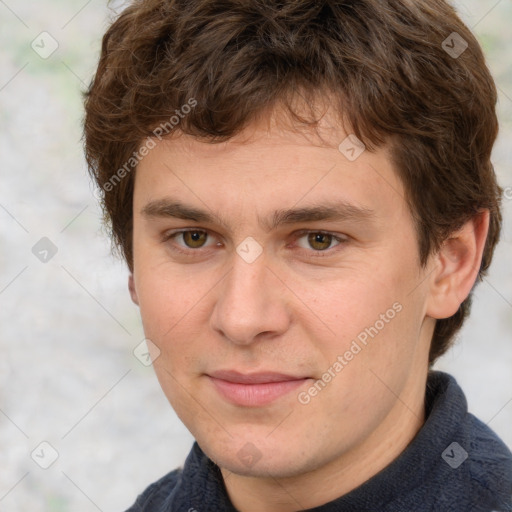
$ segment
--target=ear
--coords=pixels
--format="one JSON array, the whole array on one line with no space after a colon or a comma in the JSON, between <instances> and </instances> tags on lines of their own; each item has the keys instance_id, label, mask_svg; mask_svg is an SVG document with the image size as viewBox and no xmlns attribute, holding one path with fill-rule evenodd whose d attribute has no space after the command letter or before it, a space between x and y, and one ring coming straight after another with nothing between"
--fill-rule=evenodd
<instances>
[{"instance_id":1,"label":"ear","mask_svg":"<svg viewBox=\"0 0 512 512\"><path fill-rule=\"evenodd\" d=\"M130 273L128 281L128 286L130 293L132 301L137 305L139 305L137 293L135 287L134 279L133 277L133 273Z\"/></svg>"},{"instance_id":2,"label":"ear","mask_svg":"<svg viewBox=\"0 0 512 512\"><path fill-rule=\"evenodd\" d=\"M443 244L438 253L433 256L435 269L430 276L430 286L426 312L428 316L438 319L448 318L456 313L460 305L468 296L477 278L481 263L482 256L489 227L489 210L484 210L463 225L461 229L453 233Z\"/></svg>"}]
</instances>

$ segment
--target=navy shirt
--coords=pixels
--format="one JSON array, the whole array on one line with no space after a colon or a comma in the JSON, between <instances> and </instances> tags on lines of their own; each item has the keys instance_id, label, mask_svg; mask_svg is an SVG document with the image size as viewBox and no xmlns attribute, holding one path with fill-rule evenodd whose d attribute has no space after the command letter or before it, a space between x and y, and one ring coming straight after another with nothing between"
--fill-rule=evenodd
<instances>
[{"instance_id":1,"label":"navy shirt","mask_svg":"<svg viewBox=\"0 0 512 512\"><path fill-rule=\"evenodd\" d=\"M467 411L467 403L464 395L454 378L444 372L430 372L427 384L426 401L426 422L402 454L385 468L354 490L335 500L309 510L319 512L506 512L512 511L512 453L491 429ZM203 452L195 442L183 468L172 471L146 489L127 512L211 512L218 511L237 512L229 500L219 468Z\"/></svg>"}]
</instances>

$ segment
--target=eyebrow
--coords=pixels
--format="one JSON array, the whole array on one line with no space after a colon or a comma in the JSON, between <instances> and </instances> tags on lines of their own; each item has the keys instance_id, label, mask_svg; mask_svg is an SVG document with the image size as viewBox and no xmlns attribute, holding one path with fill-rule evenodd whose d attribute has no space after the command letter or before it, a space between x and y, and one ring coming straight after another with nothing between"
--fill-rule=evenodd
<instances>
[{"instance_id":1,"label":"eyebrow","mask_svg":"<svg viewBox=\"0 0 512 512\"><path fill-rule=\"evenodd\" d=\"M267 231L273 230L280 226L285 225L321 221L368 221L375 218L375 211L366 207L356 205L342 201L324 203L320 205L277 210L267 219L258 218L260 226ZM177 218L202 223L218 224L228 230L230 225L218 215L211 212L187 205L171 198L164 198L148 202L141 210L142 216L157 218Z\"/></svg>"}]
</instances>

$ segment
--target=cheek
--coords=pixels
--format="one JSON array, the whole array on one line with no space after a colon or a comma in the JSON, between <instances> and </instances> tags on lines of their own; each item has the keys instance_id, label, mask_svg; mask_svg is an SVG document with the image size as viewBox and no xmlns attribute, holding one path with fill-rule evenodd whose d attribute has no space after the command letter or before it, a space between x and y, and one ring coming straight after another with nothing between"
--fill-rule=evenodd
<instances>
[{"instance_id":1,"label":"cheek","mask_svg":"<svg viewBox=\"0 0 512 512\"><path fill-rule=\"evenodd\" d=\"M385 282L369 274L360 274L336 281L326 282L322 284L315 282L303 282L301 286L295 285L296 294L304 305L303 309L311 312L314 316L310 315L314 320L310 325L316 325L319 332L323 333L322 338L326 339L331 347L341 349L346 343L360 336L364 341L364 331L376 325L378 332L389 330L389 326L394 323L397 316L397 309L400 309L405 299L405 295L400 284L397 279L390 278ZM307 321L304 326L307 330Z\"/></svg>"},{"instance_id":2,"label":"cheek","mask_svg":"<svg viewBox=\"0 0 512 512\"><path fill-rule=\"evenodd\" d=\"M342 300L338 308L337 334L338 338L324 347L324 354L329 363L325 369L333 368L337 372L329 391L325 395L326 402L335 401L340 405L336 413L340 415L349 414L355 417L372 417L376 422L380 417L395 400L395 393L399 393L417 357L421 311L421 303L399 285L395 286L390 281L387 287L382 283L369 294L367 287L350 287L353 299L344 305Z\"/></svg>"},{"instance_id":3,"label":"cheek","mask_svg":"<svg viewBox=\"0 0 512 512\"><path fill-rule=\"evenodd\" d=\"M200 345L199 323L194 316L201 312L195 295L187 296L186 292L174 283L157 276L161 273L155 272L147 276L139 275L141 283L139 297L140 310L145 336L153 342L159 349L159 354L152 364L161 387L172 406L183 414L187 412L192 406L183 390L190 388L190 371L201 366L202 359L200 355L205 350Z\"/></svg>"},{"instance_id":4,"label":"cheek","mask_svg":"<svg viewBox=\"0 0 512 512\"><path fill-rule=\"evenodd\" d=\"M208 292L213 286L216 280L212 277L211 282L207 275L198 280L191 277L185 269L177 275L168 271L163 264L158 266L138 269L137 282L140 312L144 328L145 336L158 346L161 352L159 360L160 365L164 365L167 370L174 373L183 373L189 368L203 359L201 354L205 352L204 341L204 330L209 320L211 305L209 299Z\"/></svg>"},{"instance_id":5,"label":"cheek","mask_svg":"<svg viewBox=\"0 0 512 512\"><path fill-rule=\"evenodd\" d=\"M164 273L154 269L145 270L137 268L137 288L140 312L144 328L145 335L164 351L164 340L172 339L174 331L180 326L180 322L186 315L186 311L191 308L188 305L190 301L186 296L186 292L176 282L166 278Z\"/></svg>"},{"instance_id":6,"label":"cheek","mask_svg":"<svg viewBox=\"0 0 512 512\"><path fill-rule=\"evenodd\" d=\"M368 404L378 402L376 409L383 410L395 399L386 386L398 390L413 364L419 332L421 305L410 291L404 272L388 271L376 275L372 273L360 274L355 278L342 280L336 285L324 286L322 294L316 283L315 288L304 286L301 291L303 300L317 316L304 319L303 328L309 338L316 341L313 354L317 354L318 370L323 373L319 378L328 383L320 394L324 397L316 404L338 403L337 415L352 414L357 417L380 413L376 410L372 413L368 408Z\"/></svg>"}]
</instances>

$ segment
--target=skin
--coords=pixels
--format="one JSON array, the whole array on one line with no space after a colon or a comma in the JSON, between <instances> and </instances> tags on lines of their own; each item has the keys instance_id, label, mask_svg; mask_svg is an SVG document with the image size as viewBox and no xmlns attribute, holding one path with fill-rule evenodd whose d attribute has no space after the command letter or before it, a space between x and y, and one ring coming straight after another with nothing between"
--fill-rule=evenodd
<instances>
[{"instance_id":1,"label":"skin","mask_svg":"<svg viewBox=\"0 0 512 512\"><path fill-rule=\"evenodd\" d=\"M413 219L405 203L403 187L393 168L387 147L364 152L352 163L337 148L347 135L328 111L319 125L320 140L313 132L291 131L271 117L251 125L226 143L210 144L179 133L159 143L139 164L135 179L133 237L134 264L129 286L133 301L139 305L145 333L158 349L154 365L159 382L173 408L207 455L220 466L230 498L240 512L273 511L285 512L319 506L347 493L384 468L403 451L424 423L424 397L428 366L428 351L436 319L450 317L468 294L476 278L489 222L486 210L463 227L421 268ZM243 407L225 401L206 375L223 368L246 373L271 371L309 378L299 388L262 407ZM342 201L374 211L370 218L304 221L267 230L257 219L272 219L275 210L323 205ZM397 302L402 309L305 405L298 400L299 392L307 392L348 349L361 332L373 325ZM200 222L143 212L149 203L173 199L208 212L224 221ZM254 237L264 252L250 264L235 251L247 237ZM199 231L199 241L181 235L165 240L165 236L186 228ZM319 243L300 230L329 232L343 241L328 236ZM239 455L248 451L254 456L250 464Z\"/></svg>"}]
</instances>

